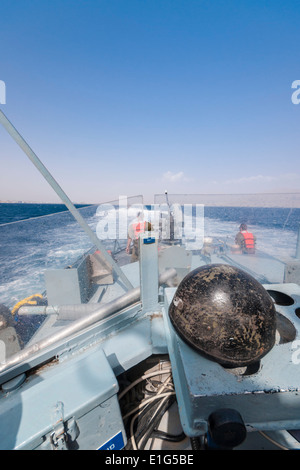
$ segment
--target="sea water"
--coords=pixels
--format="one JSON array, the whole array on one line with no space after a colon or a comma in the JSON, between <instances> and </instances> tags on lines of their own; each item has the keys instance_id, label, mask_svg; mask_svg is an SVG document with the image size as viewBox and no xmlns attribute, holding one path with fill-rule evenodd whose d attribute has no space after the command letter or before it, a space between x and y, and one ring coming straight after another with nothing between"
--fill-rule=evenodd
<instances>
[{"instance_id":1,"label":"sea water","mask_svg":"<svg viewBox=\"0 0 300 470\"><path fill-rule=\"evenodd\" d=\"M63 268L73 264L79 257L92 248L91 242L86 234L63 204L25 204L21 203L11 204L1 203L0 208L0 257L1 261L0 278L0 303L12 308L18 301L32 294L41 293L45 290L44 275L45 269L54 268ZM300 220L300 209L248 207L204 207L204 236L222 240L229 244L234 242L235 235L238 231L240 223L247 223L249 230L253 232L257 239L257 248L280 258L293 258L295 254L298 231ZM99 222L99 213L97 204L77 208L83 217L95 233ZM109 239L102 242L106 249L114 250L114 241ZM125 248L127 240L119 240L119 246Z\"/></svg>"}]
</instances>

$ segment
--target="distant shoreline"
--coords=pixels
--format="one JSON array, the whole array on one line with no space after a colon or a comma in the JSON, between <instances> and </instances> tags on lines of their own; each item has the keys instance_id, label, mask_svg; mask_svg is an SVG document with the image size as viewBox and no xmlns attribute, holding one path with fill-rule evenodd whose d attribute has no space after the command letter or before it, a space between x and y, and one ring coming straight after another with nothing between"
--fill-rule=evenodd
<instances>
[{"instance_id":1,"label":"distant shoreline","mask_svg":"<svg viewBox=\"0 0 300 470\"><path fill-rule=\"evenodd\" d=\"M56 205L65 205L64 203L60 202L45 202L27 201L20 201L0 200L0 204L31 204ZM74 205L87 206L94 205L93 203L75 202Z\"/></svg>"},{"instance_id":2,"label":"distant shoreline","mask_svg":"<svg viewBox=\"0 0 300 470\"><path fill-rule=\"evenodd\" d=\"M255 207L278 208L300 208L300 192L295 193L273 193L227 194L168 194L168 199L170 204L203 204L204 206L219 207ZM0 200L0 204L33 204L56 205L66 205L61 202L41 202L33 201L11 200ZM154 194L154 202L144 202L144 205L149 206L156 204L166 204L165 194ZM72 203L76 206L89 206L108 203L109 201L96 202L78 202Z\"/></svg>"}]
</instances>

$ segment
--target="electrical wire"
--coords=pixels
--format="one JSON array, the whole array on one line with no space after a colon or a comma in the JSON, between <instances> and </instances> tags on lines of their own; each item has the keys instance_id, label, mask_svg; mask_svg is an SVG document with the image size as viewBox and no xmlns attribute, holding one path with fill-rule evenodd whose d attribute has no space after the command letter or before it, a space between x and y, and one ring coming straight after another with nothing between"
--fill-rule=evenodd
<instances>
[{"instance_id":1,"label":"electrical wire","mask_svg":"<svg viewBox=\"0 0 300 470\"><path fill-rule=\"evenodd\" d=\"M123 419L125 419L131 415L145 406L146 404L158 399L162 398L167 396L176 395L176 392L165 392L167 393L163 393L158 396L151 397L142 401L139 405L129 412L124 416L123 415Z\"/></svg>"},{"instance_id":2,"label":"electrical wire","mask_svg":"<svg viewBox=\"0 0 300 470\"><path fill-rule=\"evenodd\" d=\"M180 442L186 438L187 437L185 433L183 432L177 435L170 434L160 430L155 429L152 434L152 437L155 438L172 442Z\"/></svg>"},{"instance_id":3,"label":"electrical wire","mask_svg":"<svg viewBox=\"0 0 300 470\"><path fill-rule=\"evenodd\" d=\"M153 416L156 412L160 404L159 396L158 400L154 400L154 401L147 404L140 410L137 413L132 419L130 423L130 429L128 430L129 436L132 436L129 441L129 446L130 444L134 447L134 442L138 448L138 443L143 437L145 433L145 429L148 429L150 423ZM134 429L135 422L138 418L138 423L136 429Z\"/></svg>"},{"instance_id":4,"label":"electrical wire","mask_svg":"<svg viewBox=\"0 0 300 470\"><path fill-rule=\"evenodd\" d=\"M171 373L161 385L158 390L155 396L149 398L142 401L139 405L129 412L123 417L124 420L133 414L137 411L131 420L130 425L130 441L133 449L138 451L138 445L135 438L134 431L134 424L138 417L141 417L144 407L150 403L157 400L161 400L158 406L160 408L168 401L170 396L175 395L175 392L171 391L167 392L162 392L170 386L170 382L172 378ZM154 372L150 373L137 380L131 384L122 392L122 396L138 383L146 379L144 378L152 377L156 375L163 375L161 370ZM152 415L150 423L148 423L147 429L149 429L149 425L159 413L159 409L156 409L153 415ZM141 436L140 440L144 439L145 434ZM167 369L163 370L165 373ZM148 437L146 441L147 443Z\"/></svg>"},{"instance_id":5,"label":"electrical wire","mask_svg":"<svg viewBox=\"0 0 300 470\"><path fill-rule=\"evenodd\" d=\"M144 450L150 438L153 442L154 437L153 434L154 430L158 427L163 417L167 411L174 402L176 397L172 396L170 397L166 397L158 406L155 416L152 417L147 428L146 429L142 437L139 442L139 449Z\"/></svg>"},{"instance_id":6,"label":"electrical wire","mask_svg":"<svg viewBox=\"0 0 300 470\"><path fill-rule=\"evenodd\" d=\"M260 434L265 438L278 447L283 450L290 450L289 448L284 446L280 444L274 440L269 436L262 431L259 431Z\"/></svg>"},{"instance_id":7,"label":"electrical wire","mask_svg":"<svg viewBox=\"0 0 300 470\"><path fill-rule=\"evenodd\" d=\"M119 400L131 389L139 383L147 379L148 378L159 375L162 375L166 373L170 373L172 370L171 368L167 368L165 369L161 369L158 371L152 372L144 375L138 379L133 382L120 393L118 397L120 399Z\"/></svg>"},{"instance_id":8,"label":"electrical wire","mask_svg":"<svg viewBox=\"0 0 300 470\"><path fill-rule=\"evenodd\" d=\"M138 450L138 449L134 435L134 424L140 413L139 412L135 414L135 415L132 419L130 425L130 438L133 449L134 450Z\"/></svg>"},{"instance_id":9,"label":"electrical wire","mask_svg":"<svg viewBox=\"0 0 300 470\"><path fill-rule=\"evenodd\" d=\"M162 398L166 399L172 395L175 395L175 392L169 392L167 393L163 393L158 396L152 397L143 401L141 404L125 416L124 419L138 410L138 411L131 421L130 425L130 429L131 441L134 449L137 450L137 446L136 446L134 437L133 428L134 421L136 420L140 413L140 409L146 404L151 402Z\"/></svg>"}]
</instances>

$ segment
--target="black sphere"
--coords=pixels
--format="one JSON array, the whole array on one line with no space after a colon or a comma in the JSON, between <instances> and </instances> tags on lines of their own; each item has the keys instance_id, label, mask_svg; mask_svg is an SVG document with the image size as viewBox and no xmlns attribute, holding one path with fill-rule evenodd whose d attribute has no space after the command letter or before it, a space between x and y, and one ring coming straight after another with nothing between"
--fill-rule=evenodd
<instances>
[{"instance_id":1,"label":"black sphere","mask_svg":"<svg viewBox=\"0 0 300 470\"><path fill-rule=\"evenodd\" d=\"M236 367L246 366L257 361L270 351L275 342L276 324L276 312L271 297L259 282L251 276L240 269L227 264L214 264L200 267L194 270L185 277L179 285L169 308L169 316L172 324L178 335L197 351L225 366Z\"/></svg>"}]
</instances>

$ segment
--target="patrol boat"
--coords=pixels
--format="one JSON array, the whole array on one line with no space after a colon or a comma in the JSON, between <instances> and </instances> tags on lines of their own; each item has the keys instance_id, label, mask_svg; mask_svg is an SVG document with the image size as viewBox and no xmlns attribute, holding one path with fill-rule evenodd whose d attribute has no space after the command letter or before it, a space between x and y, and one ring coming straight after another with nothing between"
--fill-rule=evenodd
<instances>
[{"instance_id":1,"label":"patrol boat","mask_svg":"<svg viewBox=\"0 0 300 470\"><path fill-rule=\"evenodd\" d=\"M167 193L156 197L154 230L139 236L139 261L132 262L116 238L110 254L105 244L81 215L24 139L0 110L1 123L54 189L90 240L91 248L72 265L44 270L45 290L37 294L30 292L11 309L1 305L0 351L1 355L0 448L21 450L170 450L179 452L212 449L299 449L300 413L298 403L300 379L297 373L300 321L300 251L298 242L294 257L284 261L258 251L254 254L239 253L225 240L201 237L197 241L182 236L182 201L171 202ZM117 211L119 223L124 206L120 203Z\"/></svg>"}]
</instances>

